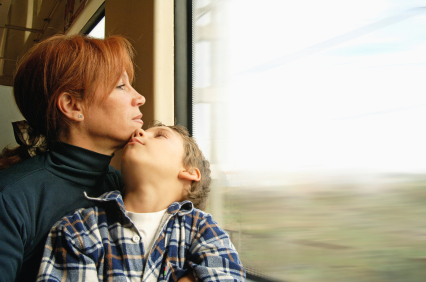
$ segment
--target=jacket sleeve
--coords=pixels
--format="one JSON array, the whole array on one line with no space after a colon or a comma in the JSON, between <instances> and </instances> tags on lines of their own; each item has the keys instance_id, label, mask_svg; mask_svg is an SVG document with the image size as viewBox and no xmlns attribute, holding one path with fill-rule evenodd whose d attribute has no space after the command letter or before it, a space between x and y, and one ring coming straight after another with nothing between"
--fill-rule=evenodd
<instances>
[{"instance_id":1,"label":"jacket sleeve","mask_svg":"<svg viewBox=\"0 0 426 282\"><path fill-rule=\"evenodd\" d=\"M2 195L0 197L0 274L0 281L5 282L14 281L23 262L24 249L25 231L22 223L22 219L18 213L7 204Z\"/></svg>"},{"instance_id":2,"label":"jacket sleeve","mask_svg":"<svg viewBox=\"0 0 426 282\"><path fill-rule=\"evenodd\" d=\"M68 216L55 225L51 230L45 245L43 256L38 275L37 281L65 281L80 282L90 281L99 282L98 278L96 265L97 259L97 252L89 253L85 250L83 241L80 234L85 232L75 229L75 222L71 221Z\"/></svg>"},{"instance_id":3,"label":"jacket sleeve","mask_svg":"<svg viewBox=\"0 0 426 282\"><path fill-rule=\"evenodd\" d=\"M228 234L222 229L216 223L209 214L204 214L204 216L200 218L200 222L198 224L198 232L194 237L190 249L190 254L189 265L192 269L196 280L199 281L245 281L245 271L239 258L237 251L231 242ZM197 214L194 218L198 218Z\"/></svg>"}]
</instances>

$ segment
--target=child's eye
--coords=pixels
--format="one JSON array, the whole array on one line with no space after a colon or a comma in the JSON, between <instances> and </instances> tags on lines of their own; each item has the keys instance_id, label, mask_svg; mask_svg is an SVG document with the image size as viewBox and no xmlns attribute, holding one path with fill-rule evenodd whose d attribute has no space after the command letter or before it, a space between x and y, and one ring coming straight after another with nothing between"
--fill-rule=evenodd
<instances>
[{"instance_id":1,"label":"child's eye","mask_svg":"<svg viewBox=\"0 0 426 282\"><path fill-rule=\"evenodd\" d=\"M121 84L115 87L118 89L123 90L124 90L125 84Z\"/></svg>"},{"instance_id":2,"label":"child's eye","mask_svg":"<svg viewBox=\"0 0 426 282\"><path fill-rule=\"evenodd\" d=\"M158 131L156 137L162 137L167 138L167 135L162 131Z\"/></svg>"}]
</instances>

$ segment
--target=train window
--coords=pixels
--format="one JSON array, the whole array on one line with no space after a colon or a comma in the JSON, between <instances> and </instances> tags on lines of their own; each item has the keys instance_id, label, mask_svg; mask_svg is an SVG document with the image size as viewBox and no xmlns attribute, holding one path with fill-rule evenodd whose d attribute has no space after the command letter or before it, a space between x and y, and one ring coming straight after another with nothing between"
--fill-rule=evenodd
<instances>
[{"instance_id":1,"label":"train window","mask_svg":"<svg viewBox=\"0 0 426 282\"><path fill-rule=\"evenodd\" d=\"M360 0L354 1L322 0L283 1L271 0L256 1L236 0L219 1L209 0L193 0L193 78L192 105L193 133L212 164L213 182L209 210L220 225L228 231L239 253L250 279L278 281L424 281L426 226L424 222L426 211L426 134L423 128L426 120L426 85L424 81L426 70L426 2L413 0Z\"/></svg>"},{"instance_id":2,"label":"train window","mask_svg":"<svg viewBox=\"0 0 426 282\"><path fill-rule=\"evenodd\" d=\"M105 17L101 17L103 18L98 22L97 23L89 33L90 36L98 38L105 38Z\"/></svg>"},{"instance_id":3,"label":"train window","mask_svg":"<svg viewBox=\"0 0 426 282\"><path fill-rule=\"evenodd\" d=\"M100 5L100 6L88 21L85 25L79 33L91 35L90 36L102 39L105 38L105 3L104 3Z\"/></svg>"}]
</instances>

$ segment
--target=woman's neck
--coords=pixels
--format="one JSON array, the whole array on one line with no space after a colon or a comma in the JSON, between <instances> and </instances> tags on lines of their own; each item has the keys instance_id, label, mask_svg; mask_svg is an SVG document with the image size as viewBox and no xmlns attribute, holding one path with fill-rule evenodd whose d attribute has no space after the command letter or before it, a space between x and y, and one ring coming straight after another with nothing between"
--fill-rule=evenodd
<instances>
[{"instance_id":1,"label":"woman's neck","mask_svg":"<svg viewBox=\"0 0 426 282\"><path fill-rule=\"evenodd\" d=\"M121 148L119 147L114 147L106 140L103 142L95 142L89 138L75 134L68 134L68 136L67 137L61 136L58 141L65 143L88 150L101 154L110 156L116 151Z\"/></svg>"}]
</instances>

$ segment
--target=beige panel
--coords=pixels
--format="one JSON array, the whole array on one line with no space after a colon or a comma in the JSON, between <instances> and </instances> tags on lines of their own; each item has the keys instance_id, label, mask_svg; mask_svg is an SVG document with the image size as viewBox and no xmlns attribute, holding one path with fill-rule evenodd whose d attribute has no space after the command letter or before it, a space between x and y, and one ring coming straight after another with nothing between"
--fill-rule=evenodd
<instances>
[{"instance_id":1,"label":"beige panel","mask_svg":"<svg viewBox=\"0 0 426 282\"><path fill-rule=\"evenodd\" d=\"M158 0L155 2L154 23L154 99L154 118L170 125L174 124L174 6L173 1L165 0Z\"/></svg>"}]
</instances>

